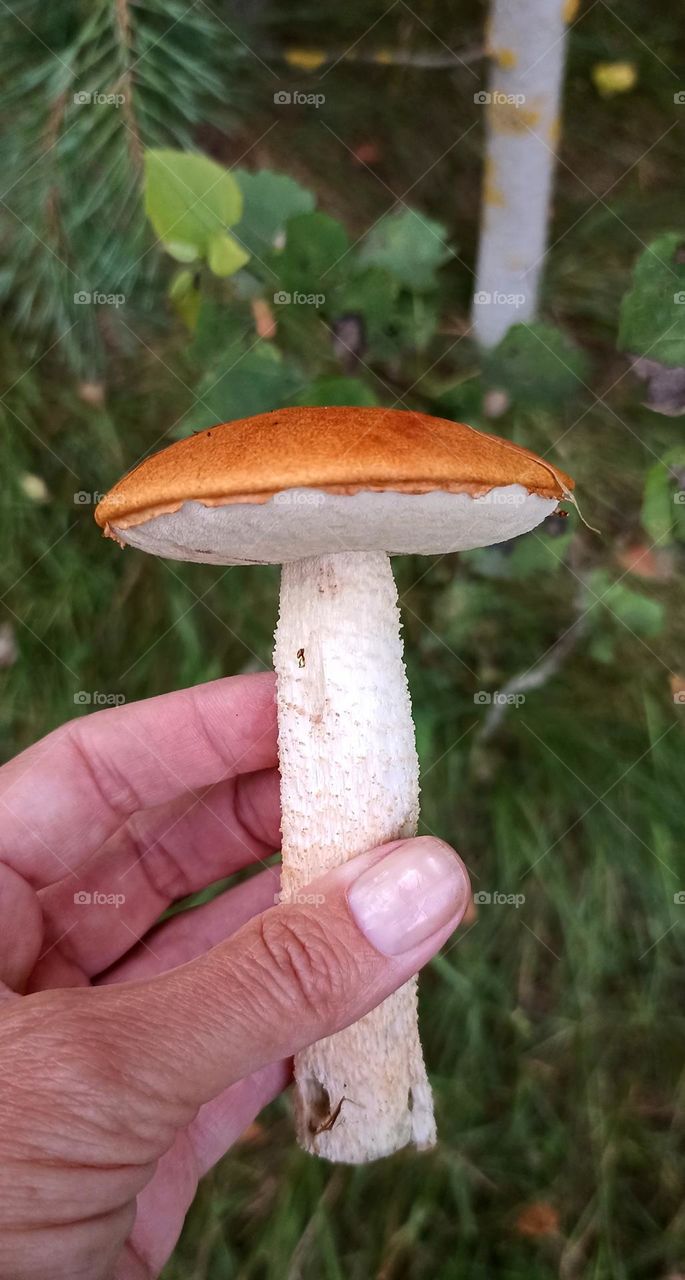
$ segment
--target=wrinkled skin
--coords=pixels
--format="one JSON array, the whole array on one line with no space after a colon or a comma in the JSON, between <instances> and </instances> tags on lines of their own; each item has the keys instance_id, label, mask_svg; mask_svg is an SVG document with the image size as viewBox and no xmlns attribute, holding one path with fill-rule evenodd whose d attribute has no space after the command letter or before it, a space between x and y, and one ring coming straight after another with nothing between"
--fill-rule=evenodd
<instances>
[{"instance_id":1,"label":"wrinkled skin","mask_svg":"<svg viewBox=\"0 0 685 1280\"><path fill-rule=\"evenodd\" d=\"M196 910L156 923L169 903L269 856L280 844L273 677L258 675L226 680L79 719L52 734L0 770L0 1277L9 1280L144 1280L157 1275L172 1250L200 1178L289 1079L291 1053L361 1016L425 963L454 928L467 904L467 893L449 926L401 957L383 957L361 934L348 907L346 889L360 869L388 851L372 850L322 879L324 906L274 905L278 874L268 868Z\"/></svg>"}]
</instances>

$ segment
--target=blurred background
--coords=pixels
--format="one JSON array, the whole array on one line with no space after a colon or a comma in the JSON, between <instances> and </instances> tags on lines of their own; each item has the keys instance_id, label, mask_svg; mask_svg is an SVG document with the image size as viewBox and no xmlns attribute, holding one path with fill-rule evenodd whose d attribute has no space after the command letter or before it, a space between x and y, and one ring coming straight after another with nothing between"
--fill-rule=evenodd
<instances>
[{"instance_id":1,"label":"blurred background","mask_svg":"<svg viewBox=\"0 0 685 1280\"><path fill-rule=\"evenodd\" d=\"M489 44L487 4L352 0L345 6L194 0L14 0L3 8L1 391L0 729L4 759L72 716L232 673L270 667L279 570L166 563L103 543L93 521L93 503L136 460L199 427L289 404L391 404L465 421L535 449L575 477L585 525L574 508L507 546L452 556L395 560L422 771L422 828L455 843L470 867L476 899L469 921L421 979L421 1024L442 1141L432 1154L405 1152L368 1168L329 1167L295 1148L287 1098L273 1104L202 1186L165 1280L425 1280L439 1278L678 1280L685 1272L683 1077L685 607L681 590L685 525L685 255L683 138L685 66L680 16L666 4L567 2L562 112L544 145L557 167L540 296L502 304L520 312L496 339L480 324L476 264L488 206L502 211L515 171L489 185L486 154L501 133L536 146L536 119L510 102L497 117L497 73L515 97L516 57ZM520 49L535 40L529 0L521 8ZM545 194L529 184L531 219Z\"/></svg>"}]
</instances>

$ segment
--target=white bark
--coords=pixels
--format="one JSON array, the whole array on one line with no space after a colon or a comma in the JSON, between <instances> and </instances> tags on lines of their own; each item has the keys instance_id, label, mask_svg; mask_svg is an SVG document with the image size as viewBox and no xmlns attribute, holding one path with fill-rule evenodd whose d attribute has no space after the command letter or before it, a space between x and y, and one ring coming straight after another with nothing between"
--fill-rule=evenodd
<instances>
[{"instance_id":1,"label":"white bark","mask_svg":"<svg viewBox=\"0 0 685 1280\"><path fill-rule=\"evenodd\" d=\"M282 810L283 895L288 899L317 876L370 847L415 833L418 811L418 768L409 695L402 653L397 595L388 557L383 552L327 554L284 565L274 659L277 674ZM432 1100L418 1035L415 979L356 1024L304 1050L294 1059L298 1139L305 1149L339 1162L360 1163L388 1154L409 1143L429 1147L435 1140Z\"/></svg>"},{"instance_id":2,"label":"white bark","mask_svg":"<svg viewBox=\"0 0 685 1280\"><path fill-rule=\"evenodd\" d=\"M478 94L488 115L481 229L473 312L474 333L482 347L495 346L511 325L533 318L536 313L540 278L547 246L549 209L556 155L566 39L566 24L573 16L575 0L492 0L487 49L491 58L487 94Z\"/></svg>"}]
</instances>

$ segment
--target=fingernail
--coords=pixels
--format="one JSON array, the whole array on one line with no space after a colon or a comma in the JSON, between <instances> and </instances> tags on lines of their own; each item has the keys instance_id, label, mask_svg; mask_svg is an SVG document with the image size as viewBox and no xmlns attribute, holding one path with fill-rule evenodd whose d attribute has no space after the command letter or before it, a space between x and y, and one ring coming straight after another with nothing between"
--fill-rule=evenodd
<instances>
[{"instance_id":1,"label":"fingernail","mask_svg":"<svg viewBox=\"0 0 685 1280\"><path fill-rule=\"evenodd\" d=\"M398 955L429 939L465 907L469 889L464 871L454 852L441 842L425 836L402 844L377 863L363 872L348 890L348 903L359 928L376 949L385 955Z\"/></svg>"}]
</instances>

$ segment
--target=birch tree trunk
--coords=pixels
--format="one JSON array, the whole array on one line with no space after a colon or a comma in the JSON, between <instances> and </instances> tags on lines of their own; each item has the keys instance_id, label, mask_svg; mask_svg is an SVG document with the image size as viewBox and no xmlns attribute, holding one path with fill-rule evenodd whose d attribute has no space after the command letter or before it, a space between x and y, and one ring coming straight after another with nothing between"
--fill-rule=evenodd
<instances>
[{"instance_id":1,"label":"birch tree trunk","mask_svg":"<svg viewBox=\"0 0 685 1280\"><path fill-rule=\"evenodd\" d=\"M563 76L567 26L575 14L578 0L493 0L487 41L490 60L488 91L474 95L487 113L486 139L481 228L473 311L474 332L479 343L486 348L496 345L511 325L532 318L536 315L540 278L547 246L550 198L560 129L559 115Z\"/></svg>"}]
</instances>

